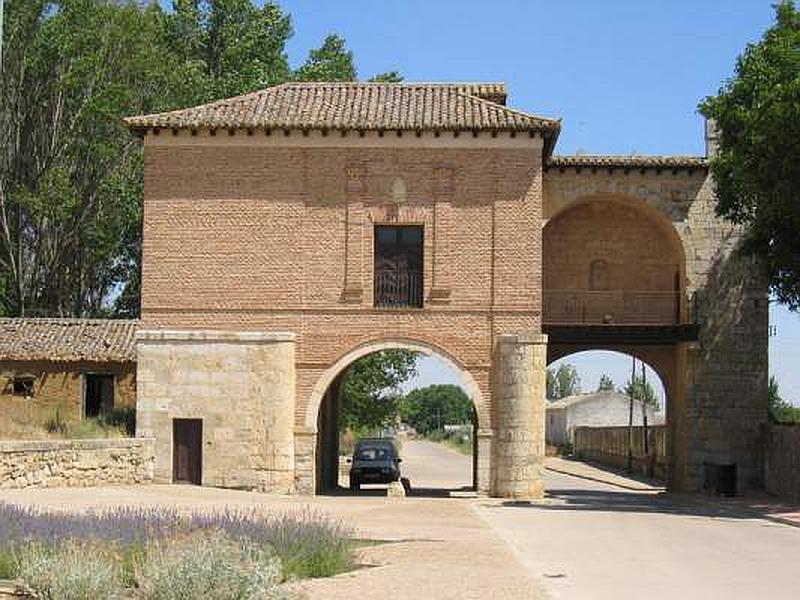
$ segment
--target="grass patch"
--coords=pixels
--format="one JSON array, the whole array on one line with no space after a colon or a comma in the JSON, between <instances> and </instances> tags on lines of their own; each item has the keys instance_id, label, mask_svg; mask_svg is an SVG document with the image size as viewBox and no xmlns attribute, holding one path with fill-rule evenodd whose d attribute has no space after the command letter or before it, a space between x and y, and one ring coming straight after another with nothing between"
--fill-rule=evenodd
<instances>
[{"instance_id":1,"label":"grass patch","mask_svg":"<svg viewBox=\"0 0 800 600\"><path fill-rule=\"evenodd\" d=\"M426 439L442 444L462 454L469 456L473 455L473 441L471 433L459 432L447 432L440 430L435 430L426 436Z\"/></svg>"}]
</instances>

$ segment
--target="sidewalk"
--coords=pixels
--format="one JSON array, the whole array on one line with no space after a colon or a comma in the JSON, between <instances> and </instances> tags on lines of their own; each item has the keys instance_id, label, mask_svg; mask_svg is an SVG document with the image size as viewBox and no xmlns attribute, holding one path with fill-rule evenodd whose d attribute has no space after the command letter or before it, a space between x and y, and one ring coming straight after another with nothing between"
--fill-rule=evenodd
<instances>
[{"instance_id":1,"label":"sidewalk","mask_svg":"<svg viewBox=\"0 0 800 600\"><path fill-rule=\"evenodd\" d=\"M634 476L614 470L597 466L581 461L557 457L547 457L545 461L545 468L550 471L601 483L605 483L631 491L654 492L666 491L663 482L657 480Z\"/></svg>"},{"instance_id":2,"label":"sidewalk","mask_svg":"<svg viewBox=\"0 0 800 600\"><path fill-rule=\"evenodd\" d=\"M800 506L794 505L763 493L754 492L745 496L729 498L701 493L668 493L671 498L675 500L718 508L722 511L735 511L748 513L755 518L760 518L793 526L800 527ZM553 457L547 457L545 466L550 471L610 485L627 490L645 492L666 492L663 482L639 477L633 477L618 471L575 460Z\"/></svg>"}]
</instances>

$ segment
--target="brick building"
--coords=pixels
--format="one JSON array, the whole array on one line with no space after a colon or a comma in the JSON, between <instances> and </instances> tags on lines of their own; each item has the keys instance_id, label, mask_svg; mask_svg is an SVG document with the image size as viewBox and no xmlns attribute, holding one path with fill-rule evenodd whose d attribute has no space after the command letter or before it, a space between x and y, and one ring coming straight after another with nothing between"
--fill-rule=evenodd
<instances>
[{"instance_id":1,"label":"brick building","mask_svg":"<svg viewBox=\"0 0 800 600\"><path fill-rule=\"evenodd\" d=\"M737 465L741 487L760 486L759 427L766 417L766 293L754 266L733 257L737 233L715 218L705 157L553 156L561 122L507 108L505 86L498 84L301 83L283 85L189 109L126 119L129 127L145 139L145 190L141 328L138 335L137 432L156 439L156 478L162 481L184 479L204 484L309 493L321 487L335 455L336 388L343 371L358 358L385 348L404 348L435 354L462 372L477 413L476 486L497 496L537 496L542 490L540 473L544 448L544 371L547 363L572 352L596 348L626 351L648 361L659 373L666 387L671 446L670 486L683 489L699 488L709 466Z\"/></svg>"},{"instance_id":2,"label":"brick building","mask_svg":"<svg viewBox=\"0 0 800 600\"><path fill-rule=\"evenodd\" d=\"M136 322L123 320L55 319L24 318L20 319L0 319L0 438L17 437L41 431L46 421L57 417L68 423L97 415L115 408L136 406L135 362L135 340Z\"/></svg>"}]
</instances>

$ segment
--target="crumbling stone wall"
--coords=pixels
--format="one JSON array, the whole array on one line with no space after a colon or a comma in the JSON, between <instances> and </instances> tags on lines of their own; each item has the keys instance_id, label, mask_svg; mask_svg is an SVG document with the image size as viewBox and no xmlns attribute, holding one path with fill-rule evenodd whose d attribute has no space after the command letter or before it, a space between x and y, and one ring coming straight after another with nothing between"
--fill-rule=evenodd
<instances>
[{"instance_id":1,"label":"crumbling stone wall","mask_svg":"<svg viewBox=\"0 0 800 600\"><path fill-rule=\"evenodd\" d=\"M19 441L0 441L0 488L5 489L40 487L84 487L113 484L138 484L152 482L154 473L154 445L152 439L137 438L132 439Z\"/></svg>"}]
</instances>

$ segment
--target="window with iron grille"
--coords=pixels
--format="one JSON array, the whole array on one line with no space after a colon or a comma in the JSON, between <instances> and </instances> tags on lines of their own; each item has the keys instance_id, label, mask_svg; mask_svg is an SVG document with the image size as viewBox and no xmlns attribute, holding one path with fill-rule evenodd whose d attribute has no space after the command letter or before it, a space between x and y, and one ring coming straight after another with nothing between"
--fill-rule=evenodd
<instances>
[{"instance_id":1,"label":"window with iron grille","mask_svg":"<svg viewBox=\"0 0 800 600\"><path fill-rule=\"evenodd\" d=\"M421 308L423 304L423 250L424 232L422 226L376 226L374 240L374 302L376 307L402 308L407 307Z\"/></svg>"}]
</instances>

